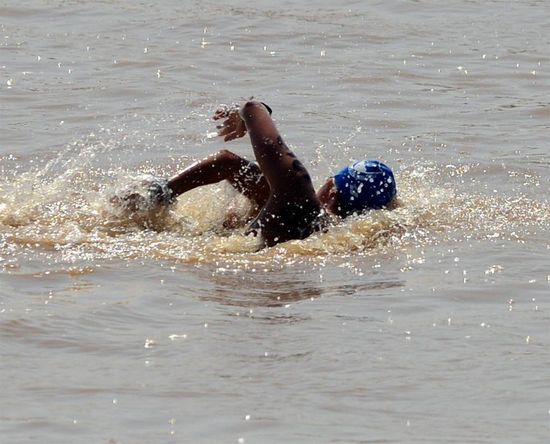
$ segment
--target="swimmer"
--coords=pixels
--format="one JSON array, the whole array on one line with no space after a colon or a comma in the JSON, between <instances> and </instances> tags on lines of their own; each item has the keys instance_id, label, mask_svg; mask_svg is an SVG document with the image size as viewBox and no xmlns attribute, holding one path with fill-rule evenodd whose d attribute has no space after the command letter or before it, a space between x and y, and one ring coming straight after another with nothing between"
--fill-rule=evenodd
<instances>
[{"instance_id":1,"label":"swimmer","mask_svg":"<svg viewBox=\"0 0 550 444\"><path fill-rule=\"evenodd\" d=\"M214 113L213 120L224 120L218 127L218 134L226 142L243 137L248 133L257 164L226 150L221 150L192 165L166 182L152 183L148 190L159 203L168 203L183 193L198 187L226 180L238 191L251 201L252 207L248 215L249 224L246 233L261 237L264 245L268 247L294 239L304 239L316 231L325 230L328 214L344 218L354 213L358 214L368 210L384 208L391 204L396 195L396 183L391 169L381 162L369 160L360 161L344 168L325 182L316 193L308 171L283 140L271 118L272 110L262 102L250 100L239 107L221 108Z\"/></svg>"}]
</instances>

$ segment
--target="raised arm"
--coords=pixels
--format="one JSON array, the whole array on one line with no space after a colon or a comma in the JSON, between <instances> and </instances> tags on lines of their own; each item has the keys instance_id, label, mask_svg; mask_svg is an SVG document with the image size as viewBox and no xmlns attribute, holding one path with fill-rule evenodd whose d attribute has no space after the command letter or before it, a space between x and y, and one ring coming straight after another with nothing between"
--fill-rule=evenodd
<instances>
[{"instance_id":1,"label":"raised arm","mask_svg":"<svg viewBox=\"0 0 550 444\"><path fill-rule=\"evenodd\" d=\"M302 164L284 142L275 125L267 107L263 103L255 101L248 101L240 108L239 113L246 126L256 159L261 169L274 193L287 191L309 193L313 188L309 174Z\"/></svg>"},{"instance_id":2,"label":"raised arm","mask_svg":"<svg viewBox=\"0 0 550 444\"><path fill-rule=\"evenodd\" d=\"M219 135L228 140L243 136L248 132L256 160L269 186L270 194L265 206L248 228L248 233L260 233L266 245L270 246L292 239L303 239L320 227L319 218L321 214L321 205L315 193L309 174L305 168L283 141L271 117L270 109L263 103L251 100L243 104L238 110L234 108L225 115L214 118L227 118L219 128Z\"/></svg>"}]
</instances>

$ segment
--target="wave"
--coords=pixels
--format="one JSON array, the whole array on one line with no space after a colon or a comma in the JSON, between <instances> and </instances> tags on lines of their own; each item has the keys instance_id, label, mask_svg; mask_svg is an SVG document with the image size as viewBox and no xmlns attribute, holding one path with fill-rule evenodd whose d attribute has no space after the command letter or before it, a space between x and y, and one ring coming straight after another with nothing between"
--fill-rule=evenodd
<instances>
[{"instance_id":1,"label":"wave","mask_svg":"<svg viewBox=\"0 0 550 444\"><path fill-rule=\"evenodd\" d=\"M94 159L108 156L112 148L98 137L91 137L73 145L68 150L41 166L18 174L4 172L0 179L0 258L5 262L19 253L46 255L51 261L68 263L114 259L130 260L145 258L193 264L222 262L238 266L244 264L286 264L298 261L319 261L328 258L343 258L353 255L391 255L407 249L471 239L490 239L524 241L534 230L549 228L550 208L547 202L537 201L521 195L509 196L459 192L458 188L461 166L454 166L451 174L442 177L440 165L423 161L396 170L399 199L393 209L373 211L335 223L326 233L318 233L303 241L293 241L260 251L258 239L243 236L243 229L228 229L223 227L228 211L236 218L244 218L248 208L247 200L236 193L229 185L221 184L196 189L182 196L168 209L147 208L129 214L111 201L112 195L131 187L138 192L143 175L168 176L174 167L153 166L149 163L138 168L130 169L99 167Z\"/></svg>"}]
</instances>

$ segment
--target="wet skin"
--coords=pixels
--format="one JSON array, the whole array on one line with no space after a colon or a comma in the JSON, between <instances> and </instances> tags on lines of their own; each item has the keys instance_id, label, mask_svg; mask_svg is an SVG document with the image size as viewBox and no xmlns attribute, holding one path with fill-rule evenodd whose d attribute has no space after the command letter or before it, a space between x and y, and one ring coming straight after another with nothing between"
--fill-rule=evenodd
<instances>
[{"instance_id":1,"label":"wet skin","mask_svg":"<svg viewBox=\"0 0 550 444\"><path fill-rule=\"evenodd\" d=\"M218 110L214 116L215 120L226 119L217 129L226 142L241 137L248 133L257 163L251 162L227 150L223 150L192 165L168 182L168 186L176 196L196 187L226 180L236 189L251 200L253 205L249 216L253 219L246 232L261 236L266 246L271 246L293 239L304 239L315 231L322 229L323 209L333 214L339 215L338 193L335 188L333 179L328 179L316 194L309 174L306 168L284 142L276 127L266 106L260 102L248 101L237 110Z\"/></svg>"},{"instance_id":2,"label":"wet skin","mask_svg":"<svg viewBox=\"0 0 550 444\"><path fill-rule=\"evenodd\" d=\"M270 193L267 201L253 222L249 226L248 232L260 233L266 245L270 246L293 239L302 239L310 235L316 228L315 224L321 212L321 204L317 197L309 174L303 165L283 141L269 113L263 104L251 101L244 104L239 113L246 126L257 162L270 188Z\"/></svg>"}]
</instances>

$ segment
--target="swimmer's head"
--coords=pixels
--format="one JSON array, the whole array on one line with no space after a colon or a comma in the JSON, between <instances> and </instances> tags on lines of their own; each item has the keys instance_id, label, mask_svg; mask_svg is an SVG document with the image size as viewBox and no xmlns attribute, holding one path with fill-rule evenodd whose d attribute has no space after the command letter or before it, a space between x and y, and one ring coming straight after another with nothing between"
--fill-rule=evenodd
<instances>
[{"instance_id":1,"label":"swimmer's head","mask_svg":"<svg viewBox=\"0 0 550 444\"><path fill-rule=\"evenodd\" d=\"M386 165L378 161L372 160L366 160L353 163L353 164L344 168L335 175L333 179L337 197L336 202L338 209L336 213L340 215L345 216L355 213L360 213L370 209L380 209L388 206L396 196L396 185L394 176L392 170Z\"/></svg>"}]
</instances>

